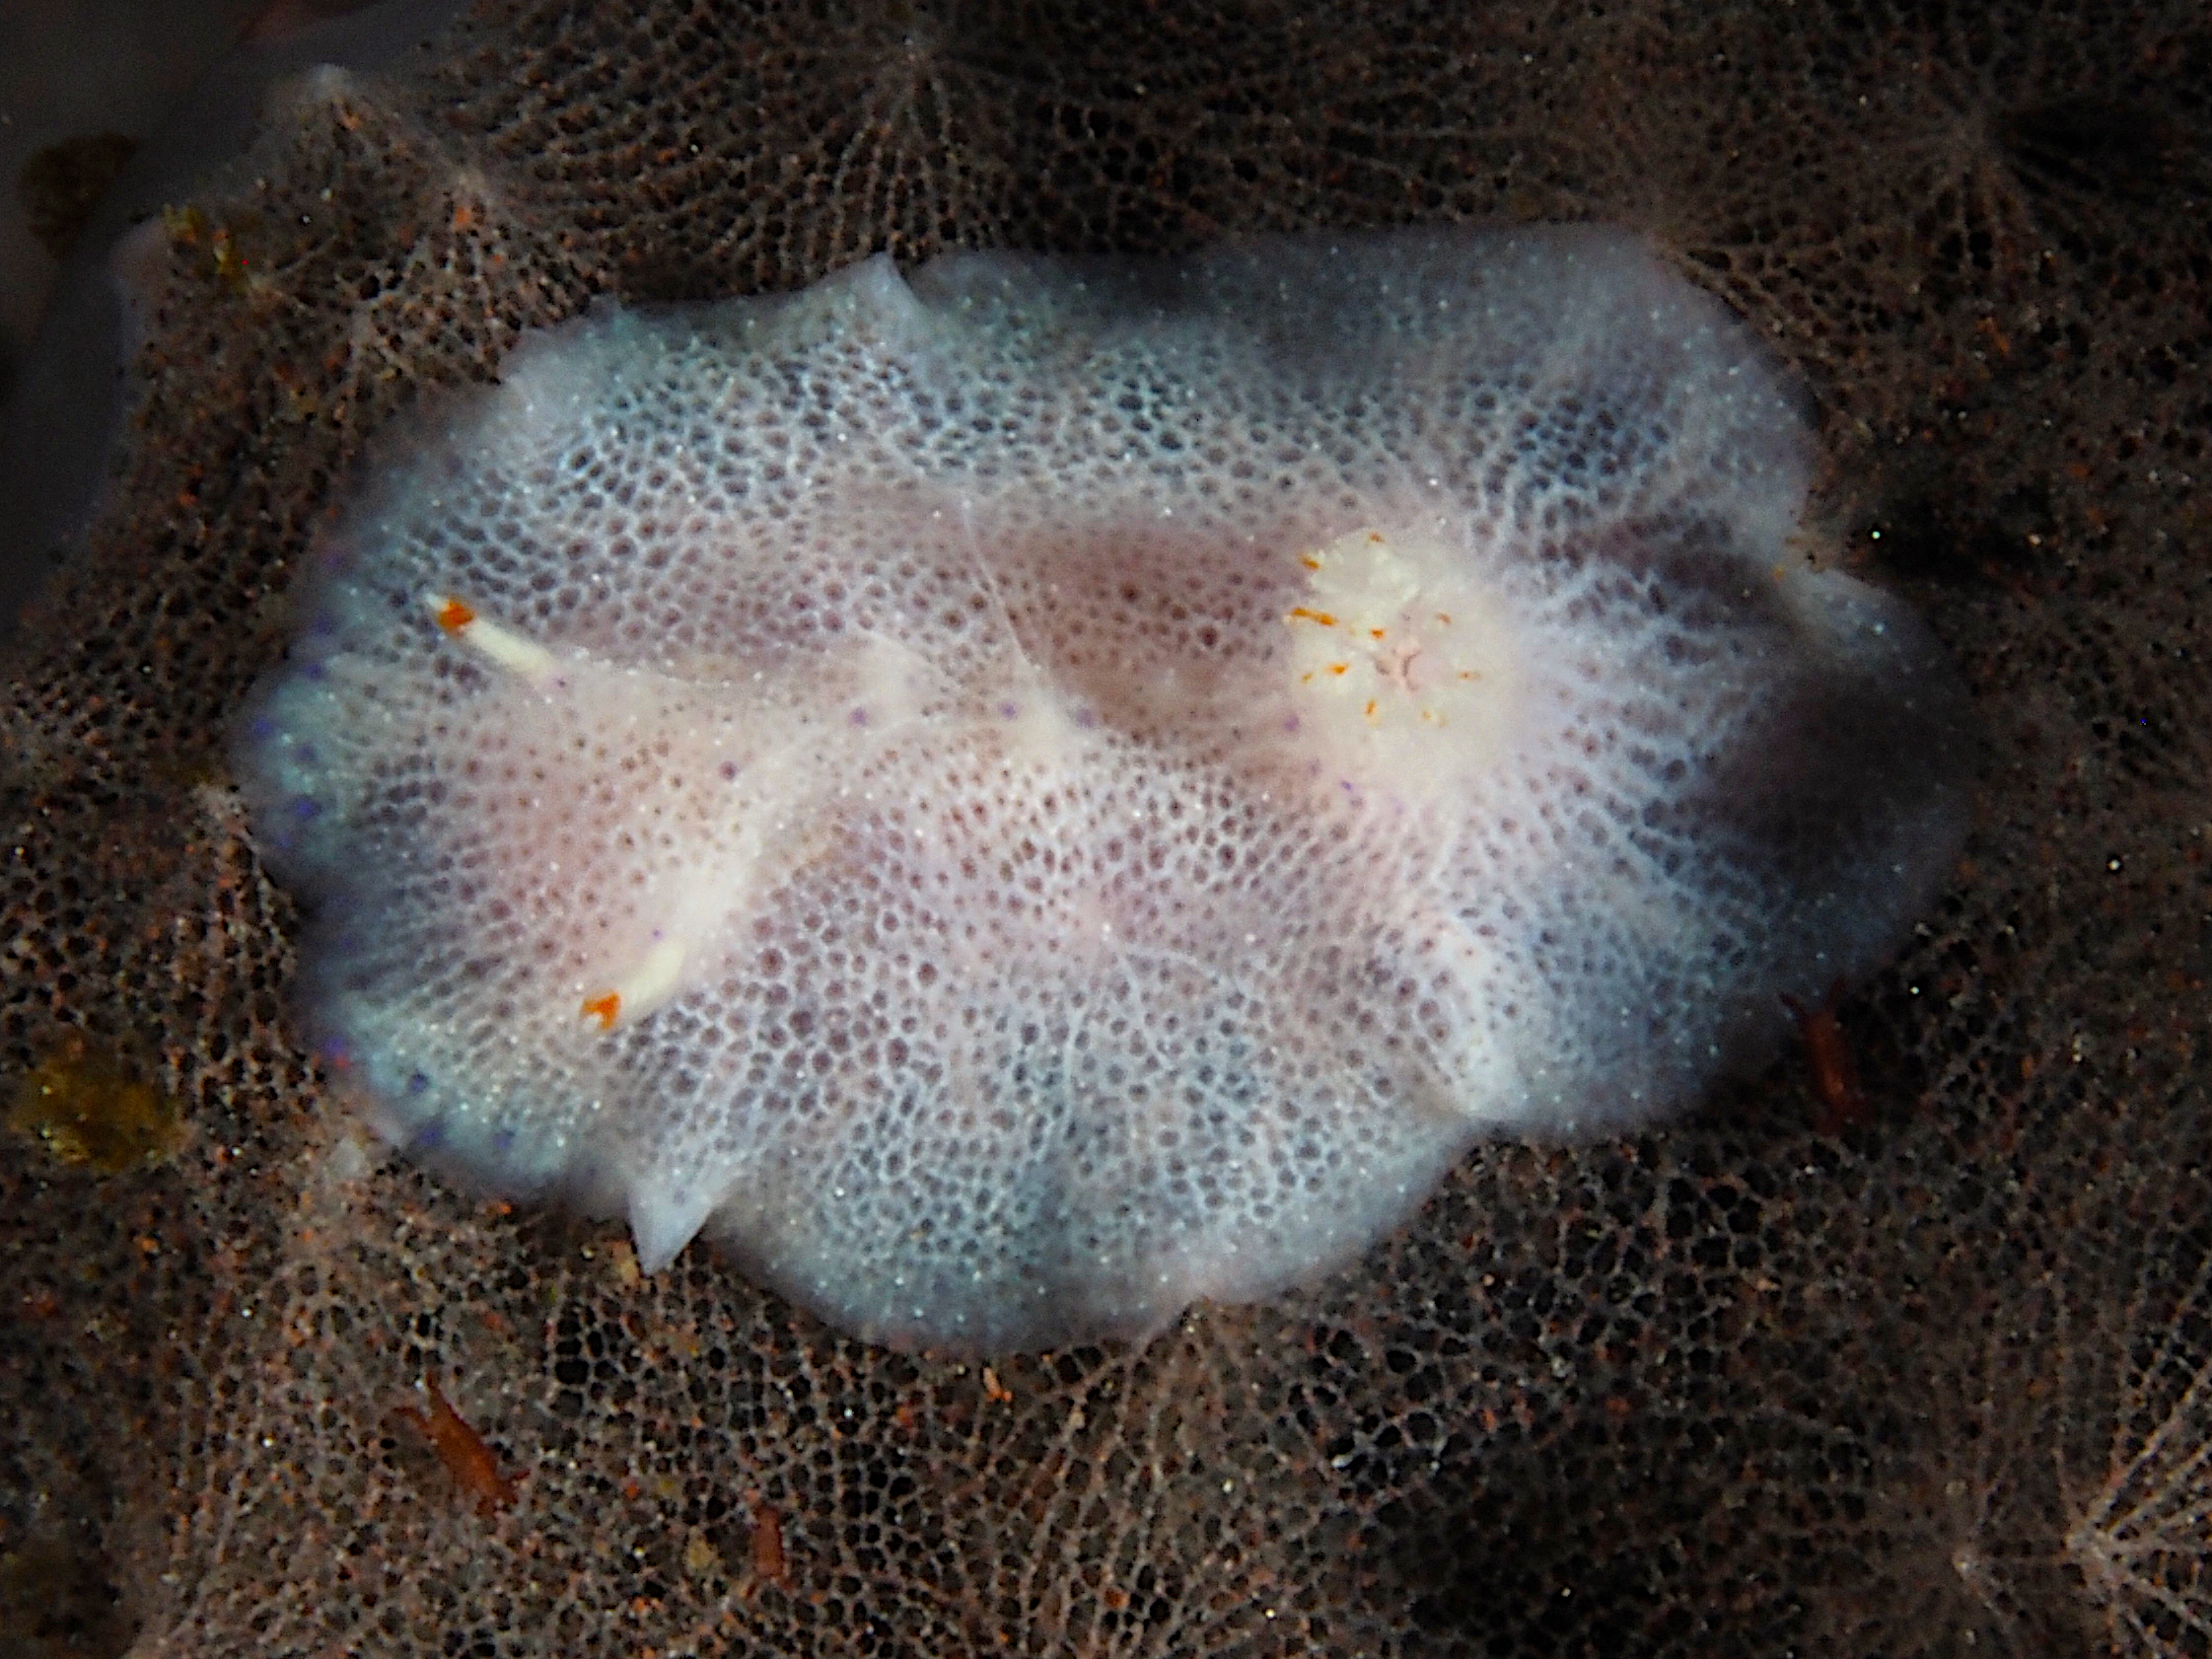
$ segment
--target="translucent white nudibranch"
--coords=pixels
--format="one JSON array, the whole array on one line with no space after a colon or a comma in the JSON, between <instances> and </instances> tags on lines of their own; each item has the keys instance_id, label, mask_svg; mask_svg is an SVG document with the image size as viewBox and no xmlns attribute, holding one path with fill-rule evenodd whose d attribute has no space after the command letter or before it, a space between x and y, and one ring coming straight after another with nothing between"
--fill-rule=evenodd
<instances>
[{"instance_id":1,"label":"translucent white nudibranch","mask_svg":"<svg viewBox=\"0 0 2212 1659\"><path fill-rule=\"evenodd\" d=\"M1299 556L1309 575L1306 599L1284 616L1292 637L1290 664L1302 733L1320 746L1325 764L1354 780L1369 780L1403 794L1426 796L1451 788L1494 759L1519 700L1521 675L1495 600L1463 571L1464 555L1438 540L1362 528Z\"/></svg>"},{"instance_id":2,"label":"translucent white nudibranch","mask_svg":"<svg viewBox=\"0 0 2212 1659\"><path fill-rule=\"evenodd\" d=\"M642 1269L663 1264L703 1225L729 1237L742 1269L854 1336L975 1355L1150 1336L1195 1299L1250 1301L1330 1272L1407 1219L1481 1132L1595 1133L1692 1103L1723 1068L1760 1063L1788 1034L1777 998L1877 969L1953 871L1970 813L1968 697L1932 637L1897 601L1839 572L1797 568L1793 544L1820 451L1798 389L1751 329L1628 232L1518 224L1245 240L1170 261L955 253L903 274L885 253L807 291L637 314L605 307L516 345L500 375L412 423L314 563L307 635L241 723L238 766L271 869L317 907L301 953L317 1036L347 1055L391 1137L514 1191L563 1191L629 1214Z\"/></svg>"}]
</instances>

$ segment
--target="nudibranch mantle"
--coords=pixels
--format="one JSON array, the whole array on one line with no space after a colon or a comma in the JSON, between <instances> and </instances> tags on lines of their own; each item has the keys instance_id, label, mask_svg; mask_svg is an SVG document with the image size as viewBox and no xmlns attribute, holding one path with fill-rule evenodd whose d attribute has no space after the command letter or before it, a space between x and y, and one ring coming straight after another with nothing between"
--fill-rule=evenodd
<instances>
[{"instance_id":1,"label":"nudibranch mantle","mask_svg":"<svg viewBox=\"0 0 2212 1659\"><path fill-rule=\"evenodd\" d=\"M303 995L335 1071L394 1141L499 1187L624 1212L651 1270L706 1229L751 1273L843 1329L891 1341L984 1352L1149 1332L1195 1299L1260 1297L1343 1262L1407 1215L1480 1133L1594 1133L1675 1110L1787 1038L1784 1002L1877 968L1946 873L1963 832L1963 693L1924 627L1897 601L1797 549L1813 443L1796 393L1748 328L1625 234L1584 227L1258 239L1173 260L952 254L909 274L877 257L802 293L638 313L607 306L519 346L496 387L435 406L395 440L319 550L302 636L243 720L237 756L263 856L310 904Z\"/></svg>"}]
</instances>

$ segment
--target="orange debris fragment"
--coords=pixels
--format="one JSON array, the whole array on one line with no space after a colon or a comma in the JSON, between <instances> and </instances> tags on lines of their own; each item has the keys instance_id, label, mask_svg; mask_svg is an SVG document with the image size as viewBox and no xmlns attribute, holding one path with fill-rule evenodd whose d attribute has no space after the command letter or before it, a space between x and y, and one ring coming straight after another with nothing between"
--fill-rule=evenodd
<instances>
[{"instance_id":1,"label":"orange debris fragment","mask_svg":"<svg viewBox=\"0 0 2212 1659\"><path fill-rule=\"evenodd\" d=\"M1780 998L1796 1021L1821 1110L1816 1126L1823 1134L1834 1134L1846 1125L1867 1121L1870 1110L1861 1091L1852 1052L1835 1014L1843 992L1840 980L1830 987L1820 1003L1809 1009L1787 993Z\"/></svg>"},{"instance_id":2,"label":"orange debris fragment","mask_svg":"<svg viewBox=\"0 0 2212 1659\"><path fill-rule=\"evenodd\" d=\"M782 1586L787 1584L787 1565L779 1513L774 1507L762 1504L754 1506L755 1521L750 1538L750 1555L752 1570L759 1579Z\"/></svg>"},{"instance_id":3,"label":"orange debris fragment","mask_svg":"<svg viewBox=\"0 0 2212 1659\"><path fill-rule=\"evenodd\" d=\"M434 1378L426 1376L421 1380L430 1407L428 1414L404 1406L398 1413L412 1420L424 1431L447 1468L464 1489L476 1495L478 1513L488 1516L496 1509L512 1505L515 1495L513 1478L501 1475L496 1456L478 1434L445 1400Z\"/></svg>"}]
</instances>

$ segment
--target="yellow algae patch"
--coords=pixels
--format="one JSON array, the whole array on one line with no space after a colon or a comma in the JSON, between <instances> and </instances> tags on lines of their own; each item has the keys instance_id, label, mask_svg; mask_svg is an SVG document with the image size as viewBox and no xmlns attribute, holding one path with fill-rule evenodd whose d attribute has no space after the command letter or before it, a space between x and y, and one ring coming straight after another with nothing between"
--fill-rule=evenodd
<instances>
[{"instance_id":1,"label":"yellow algae patch","mask_svg":"<svg viewBox=\"0 0 2212 1659\"><path fill-rule=\"evenodd\" d=\"M90 1166L103 1175L159 1167L182 1146L186 1132L179 1104L112 1057L93 1053L80 1045L44 1059L17 1084L8 1108L7 1122L16 1132L38 1139L62 1162Z\"/></svg>"},{"instance_id":2,"label":"yellow algae patch","mask_svg":"<svg viewBox=\"0 0 2212 1659\"><path fill-rule=\"evenodd\" d=\"M162 212L162 226L174 248L187 251L199 271L228 293L244 293L249 283L249 259L241 239L242 229L257 228L251 218L235 222L215 221L196 206L187 205L181 208L165 206Z\"/></svg>"}]
</instances>

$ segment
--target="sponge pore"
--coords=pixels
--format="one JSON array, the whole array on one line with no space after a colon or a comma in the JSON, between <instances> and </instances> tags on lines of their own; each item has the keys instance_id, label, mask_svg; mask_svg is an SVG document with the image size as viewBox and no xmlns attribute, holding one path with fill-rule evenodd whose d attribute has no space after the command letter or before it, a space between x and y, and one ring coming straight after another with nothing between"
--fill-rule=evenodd
<instances>
[{"instance_id":1,"label":"sponge pore","mask_svg":"<svg viewBox=\"0 0 2212 1659\"><path fill-rule=\"evenodd\" d=\"M1962 831L1960 687L1910 614L1794 546L1812 444L1792 395L1744 327L1621 234L1555 228L1249 242L1176 262L959 254L902 275L878 257L801 294L641 314L607 308L522 345L498 388L443 408L399 442L322 548L306 633L248 718L239 752L265 856L314 902L308 995L332 1060L392 1138L512 1190L625 1210L651 1269L708 1226L757 1275L841 1327L885 1340L986 1351L1151 1331L1195 1298L1252 1299L1334 1266L1401 1219L1479 1132L1592 1132L1677 1107L1783 1037L1783 1003L1877 966L1941 877Z\"/></svg>"}]
</instances>

